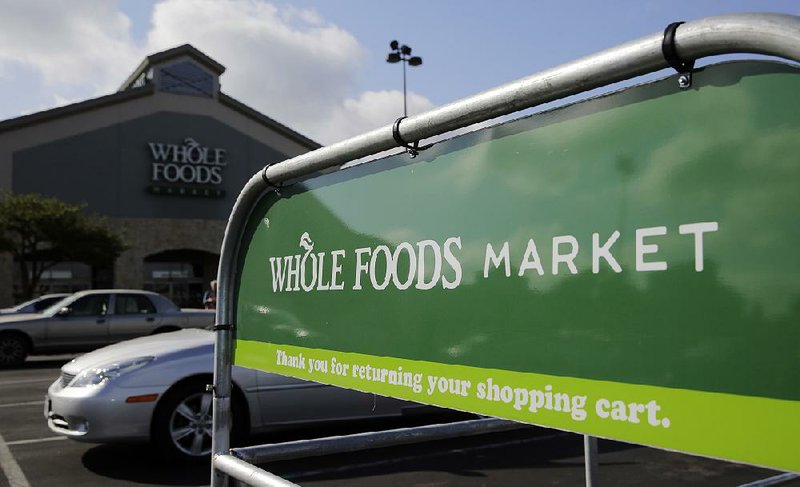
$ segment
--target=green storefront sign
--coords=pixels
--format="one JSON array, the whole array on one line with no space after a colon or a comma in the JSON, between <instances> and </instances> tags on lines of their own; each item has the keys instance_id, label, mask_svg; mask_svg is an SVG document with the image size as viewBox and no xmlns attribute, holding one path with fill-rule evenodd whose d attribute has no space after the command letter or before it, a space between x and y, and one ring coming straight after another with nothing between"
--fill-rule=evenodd
<instances>
[{"instance_id":1,"label":"green storefront sign","mask_svg":"<svg viewBox=\"0 0 800 487\"><path fill-rule=\"evenodd\" d=\"M447 140L411 159L402 154L310 179L266 195L255 209L244 236L236 308L235 364L375 393L608 438L788 470L800 470L800 264L798 213L800 209L800 71L782 64L749 62L718 65L697 72L692 89L680 92L673 77Z\"/></svg>"}]
</instances>

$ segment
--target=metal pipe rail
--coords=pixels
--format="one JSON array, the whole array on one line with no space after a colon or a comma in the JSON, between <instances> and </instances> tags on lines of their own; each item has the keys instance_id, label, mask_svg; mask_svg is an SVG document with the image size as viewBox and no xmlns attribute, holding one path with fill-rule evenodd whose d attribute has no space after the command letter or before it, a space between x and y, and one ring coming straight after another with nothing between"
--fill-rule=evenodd
<instances>
[{"instance_id":1,"label":"metal pipe rail","mask_svg":"<svg viewBox=\"0 0 800 487\"><path fill-rule=\"evenodd\" d=\"M247 462L232 455L214 455L212 462L213 466L221 472L226 474L235 479L251 486L268 487L298 487L297 484L288 481L256 467Z\"/></svg>"},{"instance_id":2,"label":"metal pipe rail","mask_svg":"<svg viewBox=\"0 0 800 487\"><path fill-rule=\"evenodd\" d=\"M670 67L662 53L663 33L657 33L518 80L416 116L404 119L400 125L400 136L407 141L416 141L569 96ZM679 57L687 60L716 55L742 53L776 55L800 62L800 19L794 16L775 14L741 14L713 17L684 23L678 27L675 37L675 46ZM303 176L397 147L390 125L265 168L262 178L273 184Z\"/></svg>"},{"instance_id":3,"label":"metal pipe rail","mask_svg":"<svg viewBox=\"0 0 800 487\"><path fill-rule=\"evenodd\" d=\"M663 32L648 36L521 79L407 119L403 119L397 130L403 140L414 142L501 116L669 67L662 52ZM218 279L219 289L215 350L213 440L212 450L216 458L224 458L229 450L229 431L234 303L234 286L241 235L250 214L264 192L285 182L304 177L397 147L392 124L364 134L264 168L247 182L238 197L228 222L222 246ZM714 55L745 53L772 55L800 62L800 17L779 14L759 13L716 16L680 24L675 33L674 47L680 59L688 61ZM221 487L225 482L225 474L216 460L212 466L211 487Z\"/></svg>"},{"instance_id":4,"label":"metal pipe rail","mask_svg":"<svg viewBox=\"0 0 800 487\"><path fill-rule=\"evenodd\" d=\"M339 436L233 449L232 454L246 461L260 463L358 451L366 449L405 445L415 443L506 431L530 427L530 425L501 419L489 418L408 428L354 434L346 436Z\"/></svg>"},{"instance_id":5,"label":"metal pipe rail","mask_svg":"<svg viewBox=\"0 0 800 487\"><path fill-rule=\"evenodd\" d=\"M264 487L295 485L290 483L275 483L286 481L258 467L244 468L245 465L360 451L367 449L406 445L429 441L448 439L528 428L530 425L499 419L490 418L424 426L331 437L232 449L230 455L216 455L213 459L213 464L223 470L232 477L249 485ZM230 459L235 456L236 462Z\"/></svg>"}]
</instances>

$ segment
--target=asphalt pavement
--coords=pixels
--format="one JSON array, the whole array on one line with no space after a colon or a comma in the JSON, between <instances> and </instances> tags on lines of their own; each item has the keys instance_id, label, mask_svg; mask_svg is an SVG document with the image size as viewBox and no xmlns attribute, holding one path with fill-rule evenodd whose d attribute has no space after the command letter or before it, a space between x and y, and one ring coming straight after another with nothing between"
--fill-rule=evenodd
<instances>
[{"instance_id":1,"label":"asphalt pavement","mask_svg":"<svg viewBox=\"0 0 800 487\"><path fill-rule=\"evenodd\" d=\"M314 486L475 486L584 485L583 441L581 436L532 427L509 432L339 455L275 463L261 467L298 484ZM43 416L44 396L47 388L58 376L60 368L71 356L31 357L22 367L0 371L0 487L29 487L70 485L93 486L203 486L209 483L209 465L173 465L156 456L148 445L97 445L81 443L55 436L48 430ZM600 441L598 484L602 486L670 486L677 485L738 486L779 475L774 471L609 441ZM420 417L288 430L250 440L255 443L275 442L416 425L434 421L462 420L457 414L440 417ZM799 487L800 479L794 479L781 485Z\"/></svg>"}]
</instances>

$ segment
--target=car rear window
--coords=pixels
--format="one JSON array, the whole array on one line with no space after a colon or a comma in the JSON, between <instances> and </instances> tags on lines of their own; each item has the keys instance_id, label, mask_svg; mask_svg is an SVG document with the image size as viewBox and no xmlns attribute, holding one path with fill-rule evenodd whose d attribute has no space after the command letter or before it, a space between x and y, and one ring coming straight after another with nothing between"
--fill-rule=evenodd
<instances>
[{"instance_id":1,"label":"car rear window","mask_svg":"<svg viewBox=\"0 0 800 487\"><path fill-rule=\"evenodd\" d=\"M115 314L148 314L156 312L156 308L146 296L140 295L116 295Z\"/></svg>"}]
</instances>

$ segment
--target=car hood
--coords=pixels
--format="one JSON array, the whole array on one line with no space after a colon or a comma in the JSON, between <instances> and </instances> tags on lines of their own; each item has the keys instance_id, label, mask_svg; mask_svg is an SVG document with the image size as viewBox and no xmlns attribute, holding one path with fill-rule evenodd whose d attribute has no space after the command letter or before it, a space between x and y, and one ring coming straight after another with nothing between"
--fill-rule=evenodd
<instances>
[{"instance_id":1,"label":"car hood","mask_svg":"<svg viewBox=\"0 0 800 487\"><path fill-rule=\"evenodd\" d=\"M11 314L4 314L0 315L0 325L7 323L18 322L32 321L41 319L44 317L42 314L34 313L13 313Z\"/></svg>"},{"instance_id":2,"label":"car hood","mask_svg":"<svg viewBox=\"0 0 800 487\"><path fill-rule=\"evenodd\" d=\"M159 334L137 338L121 342L98 349L76 358L63 367L66 371L79 371L88 368L145 356L161 357L194 349L202 350L204 354L206 348L213 347L214 333L203 329L185 329L179 331Z\"/></svg>"}]
</instances>

